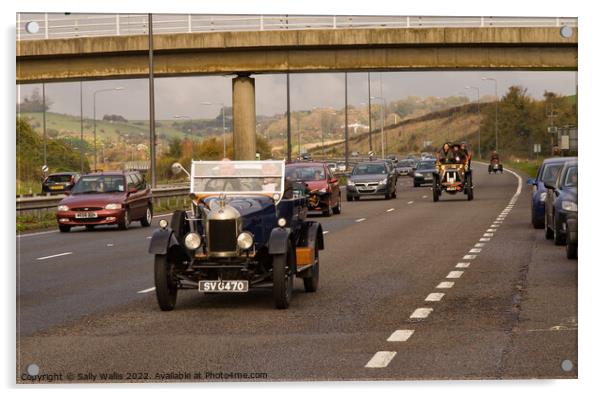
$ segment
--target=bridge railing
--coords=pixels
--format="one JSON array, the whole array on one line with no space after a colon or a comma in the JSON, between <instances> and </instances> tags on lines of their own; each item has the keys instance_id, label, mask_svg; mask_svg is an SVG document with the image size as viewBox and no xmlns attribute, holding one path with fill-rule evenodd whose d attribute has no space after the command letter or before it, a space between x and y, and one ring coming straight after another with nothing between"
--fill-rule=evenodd
<instances>
[{"instance_id":1,"label":"bridge railing","mask_svg":"<svg viewBox=\"0 0 602 397\"><path fill-rule=\"evenodd\" d=\"M285 30L372 28L416 28L439 27L550 27L567 25L573 27L577 27L577 18L543 17L490 17L480 16L458 17L416 16L346 16L336 15L332 16L290 15L229 15L177 14L153 14L153 29L155 34L180 33ZM105 36L139 35L148 33L148 14L115 14L17 13L17 40L31 40Z\"/></svg>"}]
</instances>

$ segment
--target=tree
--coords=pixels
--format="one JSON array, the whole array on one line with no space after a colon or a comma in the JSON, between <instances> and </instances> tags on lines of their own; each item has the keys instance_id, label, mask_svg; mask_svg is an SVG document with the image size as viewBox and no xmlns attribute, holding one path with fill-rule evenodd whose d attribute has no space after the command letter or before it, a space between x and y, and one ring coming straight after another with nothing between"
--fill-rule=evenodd
<instances>
[{"instance_id":1,"label":"tree","mask_svg":"<svg viewBox=\"0 0 602 397\"><path fill-rule=\"evenodd\" d=\"M50 107L53 102L47 95L45 101L45 108L44 105L44 99L40 94L39 88L35 88L32 92L29 97L25 97L22 102L17 105L17 113L38 112L43 112L44 110L48 111Z\"/></svg>"}]
</instances>

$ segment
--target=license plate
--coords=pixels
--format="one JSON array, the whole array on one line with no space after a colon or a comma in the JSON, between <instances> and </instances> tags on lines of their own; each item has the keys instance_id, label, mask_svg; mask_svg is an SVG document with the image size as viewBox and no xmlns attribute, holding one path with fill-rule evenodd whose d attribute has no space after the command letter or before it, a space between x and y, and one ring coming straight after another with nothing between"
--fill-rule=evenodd
<instances>
[{"instance_id":1,"label":"license plate","mask_svg":"<svg viewBox=\"0 0 602 397\"><path fill-rule=\"evenodd\" d=\"M248 292L248 280L224 280L220 281L214 280L216 281L199 281L199 292L216 292L231 293Z\"/></svg>"},{"instance_id":2,"label":"license plate","mask_svg":"<svg viewBox=\"0 0 602 397\"><path fill-rule=\"evenodd\" d=\"M76 212L75 218L79 219L83 219L96 218L98 217L97 213L93 212L78 212L77 214Z\"/></svg>"},{"instance_id":3,"label":"license plate","mask_svg":"<svg viewBox=\"0 0 602 397\"><path fill-rule=\"evenodd\" d=\"M53 190L62 190L63 188L63 186L50 186L50 189Z\"/></svg>"}]
</instances>

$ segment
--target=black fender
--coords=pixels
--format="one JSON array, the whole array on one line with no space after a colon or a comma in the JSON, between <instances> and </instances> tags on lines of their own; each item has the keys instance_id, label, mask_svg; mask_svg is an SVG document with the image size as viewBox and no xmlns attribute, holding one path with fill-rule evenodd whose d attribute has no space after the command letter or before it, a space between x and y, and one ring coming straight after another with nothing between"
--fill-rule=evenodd
<instances>
[{"instance_id":1,"label":"black fender","mask_svg":"<svg viewBox=\"0 0 602 397\"><path fill-rule=\"evenodd\" d=\"M307 246L317 250L324 250L324 243L322 225L318 222L310 222L309 226L307 229L307 235L305 240L307 241Z\"/></svg>"},{"instance_id":2,"label":"black fender","mask_svg":"<svg viewBox=\"0 0 602 397\"><path fill-rule=\"evenodd\" d=\"M268 253L272 255L275 254L283 254L287 253L288 240L289 242L291 234L291 228L282 228L278 227L273 229L270 235L268 246Z\"/></svg>"},{"instance_id":3,"label":"black fender","mask_svg":"<svg viewBox=\"0 0 602 397\"><path fill-rule=\"evenodd\" d=\"M573 217L568 217L566 221L567 233L566 232L567 242L575 244L578 242L578 222L577 218Z\"/></svg>"},{"instance_id":4,"label":"black fender","mask_svg":"<svg viewBox=\"0 0 602 397\"><path fill-rule=\"evenodd\" d=\"M175 246L181 246L175 237L174 232L171 228L166 228L164 229L160 228L154 232L151 238L149 249L149 253L154 254L167 254L170 249ZM180 247L183 249L185 247Z\"/></svg>"}]
</instances>

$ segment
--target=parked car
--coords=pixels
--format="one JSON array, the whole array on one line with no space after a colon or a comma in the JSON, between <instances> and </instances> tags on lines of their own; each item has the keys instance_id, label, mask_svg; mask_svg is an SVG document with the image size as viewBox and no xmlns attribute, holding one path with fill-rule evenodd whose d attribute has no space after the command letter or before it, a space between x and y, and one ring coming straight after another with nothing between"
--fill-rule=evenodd
<instances>
[{"instance_id":1,"label":"parked car","mask_svg":"<svg viewBox=\"0 0 602 397\"><path fill-rule=\"evenodd\" d=\"M545 206L545 200L547 193L545 183L555 183L559 172L566 161L572 160L576 160L576 157L555 157L546 159L543 161L539 169L535 178L531 178L527 180L527 184L533 185L531 205L531 222L534 228L544 228Z\"/></svg>"},{"instance_id":2,"label":"parked car","mask_svg":"<svg viewBox=\"0 0 602 397\"><path fill-rule=\"evenodd\" d=\"M99 225L116 225L123 230L127 229L132 221L140 221L142 226L149 227L152 220L153 208L152 193L143 176L137 171L118 172L106 172L92 173L82 176L63 200L59 203L56 214L59 230L63 232L69 232L72 227L83 226L90 230Z\"/></svg>"},{"instance_id":3,"label":"parked car","mask_svg":"<svg viewBox=\"0 0 602 397\"><path fill-rule=\"evenodd\" d=\"M383 195L385 199L396 198L396 172L391 168L387 162L383 161L360 162L354 167L347 181L347 190L346 197L347 201L358 200L362 197L367 196Z\"/></svg>"},{"instance_id":4,"label":"parked car","mask_svg":"<svg viewBox=\"0 0 602 397\"><path fill-rule=\"evenodd\" d=\"M398 175L402 175L406 176L411 174L413 170L413 167L414 163L410 160L406 159L401 159L396 165L396 170L398 174Z\"/></svg>"},{"instance_id":5,"label":"parked car","mask_svg":"<svg viewBox=\"0 0 602 397\"><path fill-rule=\"evenodd\" d=\"M432 185L433 179L433 173L437 172L436 164L436 160L421 160L417 165L413 175L413 183L414 187L419 187L425 184Z\"/></svg>"},{"instance_id":6,"label":"parked car","mask_svg":"<svg viewBox=\"0 0 602 397\"><path fill-rule=\"evenodd\" d=\"M577 160L573 160L565 162L555 181L551 183L545 183L545 186L548 190L546 195L544 225L546 239L553 239L556 245L562 245L566 244L567 230L567 220L571 218L576 220L578 199L577 195L578 175L578 167ZM575 241L571 241L576 251L576 233L574 234ZM575 225L575 231L576 232L576 222Z\"/></svg>"},{"instance_id":7,"label":"parked car","mask_svg":"<svg viewBox=\"0 0 602 397\"><path fill-rule=\"evenodd\" d=\"M299 181L306 184L308 191L308 209L311 211L320 211L325 216L329 216L341 213L341 193L338 181L332 174L326 164L317 162L305 162L303 163L292 163L286 165L286 177L294 181Z\"/></svg>"},{"instance_id":8,"label":"parked car","mask_svg":"<svg viewBox=\"0 0 602 397\"><path fill-rule=\"evenodd\" d=\"M191 172L192 215L188 216L185 210L174 211L170 226L166 219L160 222L160 227L151 238L149 252L154 255L155 292L160 309L164 311L174 310L179 289L192 289L207 293L246 293L252 288L271 283L275 308L282 309L288 308L292 297L294 278L301 278L306 292L314 292L318 289L320 263L319 251L325 249L321 224L307 219L307 199L304 185L285 180L285 166L284 161L193 161ZM182 165L174 164L173 170L181 169Z\"/></svg>"},{"instance_id":9,"label":"parked car","mask_svg":"<svg viewBox=\"0 0 602 397\"><path fill-rule=\"evenodd\" d=\"M76 172L62 172L60 173L54 173L50 174L43 180L42 185L42 193L61 194L71 189L80 177L80 174Z\"/></svg>"}]
</instances>

